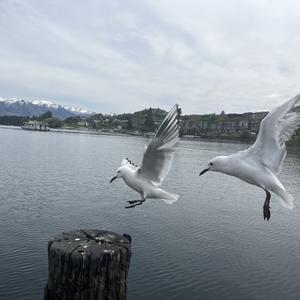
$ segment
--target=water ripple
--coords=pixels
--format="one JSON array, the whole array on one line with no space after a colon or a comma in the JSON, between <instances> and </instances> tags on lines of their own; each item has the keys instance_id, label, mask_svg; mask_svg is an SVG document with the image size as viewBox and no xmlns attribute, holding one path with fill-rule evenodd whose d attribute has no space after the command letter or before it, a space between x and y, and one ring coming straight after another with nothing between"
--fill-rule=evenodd
<instances>
[{"instance_id":1,"label":"water ripple","mask_svg":"<svg viewBox=\"0 0 300 300\"><path fill-rule=\"evenodd\" d=\"M130 210L123 209L127 200L136 199L137 195L120 181L110 185L108 181L125 155L138 163L146 140L139 138L60 134L37 134L21 131L0 129L1 146L0 151L0 203L1 207L0 228L1 257L0 262L0 300L41 299L47 279L47 241L59 232L76 228L101 228L131 234L133 238L133 254L129 276L128 299L194 300L199 299L300 299L300 255L299 249L300 233L299 208L292 211L281 208L275 196L271 201L272 217L270 222L262 221L262 207L265 195L263 191L228 176L212 173L199 179L199 172L213 156L241 150L247 146L238 144L180 141L171 173L164 184L165 189L181 194L180 200L173 205L169 206L157 200L147 201L143 206ZM281 178L283 182L296 198L300 193L300 159L297 151L292 152L285 161Z\"/></svg>"}]
</instances>

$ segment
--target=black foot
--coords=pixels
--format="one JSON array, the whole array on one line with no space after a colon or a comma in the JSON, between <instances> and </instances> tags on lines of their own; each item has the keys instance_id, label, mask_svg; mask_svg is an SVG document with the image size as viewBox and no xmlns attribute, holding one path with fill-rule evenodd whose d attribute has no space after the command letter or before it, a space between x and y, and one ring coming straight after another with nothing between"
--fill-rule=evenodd
<instances>
[{"instance_id":1,"label":"black foot","mask_svg":"<svg viewBox=\"0 0 300 300\"><path fill-rule=\"evenodd\" d=\"M270 221L269 220L271 216L270 206L269 206L271 195L268 190L264 190L266 191L266 197L263 208L263 214L264 220Z\"/></svg>"},{"instance_id":2,"label":"black foot","mask_svg":"<svg viewBox=\"0 0 300 300\"><path fill-rule=\"evenodd\" d=\"M127 201L127 203L132 204L134 204L139 202L142 200L133 200L131 201Z\"/></svg>"},{"instance_id":3,"label":"black foot","mask_svg":"<svg viewBox=\"0 0 300 300\"><path fill-rule=\"evenodd\" d=\"M138 200L126 201L131 205L125 206L126 210L128 208L132 208L139 205L143 204L145 202L145 198L144 200Z\"/></svg>"}]
</instances>

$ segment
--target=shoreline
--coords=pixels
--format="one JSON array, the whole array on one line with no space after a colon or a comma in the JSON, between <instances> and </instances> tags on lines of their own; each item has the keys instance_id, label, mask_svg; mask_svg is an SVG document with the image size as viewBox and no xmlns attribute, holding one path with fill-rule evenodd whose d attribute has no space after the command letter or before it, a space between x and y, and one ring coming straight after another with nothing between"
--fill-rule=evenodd
<instances>
[{"instance_id":1,"label":"shoreline","mask_svg":"<svg viewBox=\"0 0 300 300\"><path fill-rule=\"evenodd\" d=\"M91 135L95 135L118 136L138 137L145 138L149 138L149 136L145 135L115 132L107 132L92 130L69 129L55 129L51 128L47 133L51 132L60 133L67 133ZM248 144L248 145L252 144L256 141L254 140L245 140L237 139L236 137L228 138L216 137L212 138L212 137L188 136L184 136L179 138L180 140L197 142L201 142L224 143L233 143ZM14 130L25 130L20 127L22 126L4 125L0 125L0 128ZM295 144L291 144L289 145L287 144L288 147L299 147L299 145Z\"/></svg>"},{"instance_id":2,"label":"shoreline","mask_svg":"<svg viewBox=\"0 0 300 300\"><path fill-rule=\"evenodd\" d=\"M64 133L71 134L69 133L77 134L92 135L119 136L138 137L145 138L149 138L149 136L143 135L133 134L127 133L111 132L107 132L91 130L68 129L55 129L51 128L47 133L51 132L60 133ZM214 138L209 138L194 136L184 136L179 138L180 140L198 142L203 142L224 143L235 143L250 144L251 141L239 140L235 138L230 139ZM4 125L0 125L0 128L14 130L25 130L20 127L22 126Z\"/></svg>"},{"instance_id":3,"label":"shoreline","mask_svg":"<svg viewBox=\"0 0 300 300\"><path fill-rule=\"evenodd\" d=\"M45 132L68 133L85 134L98 135L102 135L121 136L126 135L130 136L130 134L113 132L105 132L90 130L71 129L58 129L50 128L50 130ZM5 125L0 125L0 128L7 129L21 130L25 130L26 132L26 129L22 129L21 126ZM133 136L135 136L136 135L132 135Z\"/></svg>"}]
</instances>

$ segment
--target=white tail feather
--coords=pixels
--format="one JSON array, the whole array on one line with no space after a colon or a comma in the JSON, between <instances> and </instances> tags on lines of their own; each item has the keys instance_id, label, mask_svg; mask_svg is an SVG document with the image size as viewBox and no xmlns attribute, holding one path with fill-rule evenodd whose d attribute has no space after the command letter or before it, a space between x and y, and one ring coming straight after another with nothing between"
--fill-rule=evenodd
<instances>
[{"instance_id":1,"label":"white tail feather","mask_svg":"<svg viewBox=\"0 0 300 300\"><path fill-rule=\"evenodd\" d=\"M274 191L279 197L281 205L286 208L291 209L295 208L294 207L294 198L291 194L284 190L280 189L281 190L276 190L276 192Z\"/></svg>"},{"instance_id":2,"label":"white tail feather","mask_svg":"<svg viewBox=\"0 0 300 300\"><path fill-rule=\"evenodd\" d=\"M166 199L161 199L163 202L170 205L174 203L178 200L178 198L174 200ZM177 196L179 197L178 194Z\"/></svg>"},{"instance_id":3,"label":"white tail feather","mask_svg":"<svg viewBox=\"0 0 300 300\"><path fill-rule=\"evenodd\" d=\"M157 188L149 197L152 198L160 199L164 202L168 204L172 204L178 200L179 196L178 194L170 193L163 190L164 189Z\"/></svg>"}]
</instances>

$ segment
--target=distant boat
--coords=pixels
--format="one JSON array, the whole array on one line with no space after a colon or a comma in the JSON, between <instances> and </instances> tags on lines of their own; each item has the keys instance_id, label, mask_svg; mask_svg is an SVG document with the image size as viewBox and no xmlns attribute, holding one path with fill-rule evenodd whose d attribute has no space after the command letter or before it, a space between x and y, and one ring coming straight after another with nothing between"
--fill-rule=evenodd
<instances>
[{"instance_id":1,"label":"distant boat","mask_svg":"<svg viewBox=\"0 0 300 300\"><path fill-rule=\"evenodd\" d=\"M35 121L29 121L25 123L24 124L21 128L25 130L40 131L49 131L50 129L47 123L39 121L33 120Z\"/></svg>"}]
</instances>

